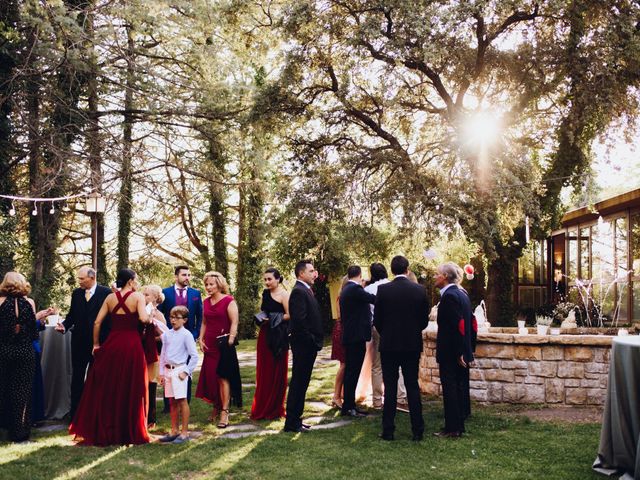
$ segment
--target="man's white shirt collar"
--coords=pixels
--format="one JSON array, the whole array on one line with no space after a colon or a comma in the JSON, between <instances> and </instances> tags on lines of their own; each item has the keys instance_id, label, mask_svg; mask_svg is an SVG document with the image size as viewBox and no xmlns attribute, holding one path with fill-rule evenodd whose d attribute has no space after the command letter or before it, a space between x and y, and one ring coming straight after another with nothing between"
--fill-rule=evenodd
<instances>
[{"instance_id":1,"label":"man's white shirt collar","mask_svg":"<svg viewBox=\"0 0 640 480\"><path fill-rule=\"evenodd\" d=\"M97 285L97 281L91 288L86 291L88 291L90 296L93 296L96 290Z\"/></svg>"},{"instance_id":2,"label":"man's white shirt collar","mask_svg":"<svg viewBox=\"0 0 640 480\"><path fill-rule=\"evenodd\" d=\"M449 283L441 289L440 290L440 295L442 296L445 292L448 289L452 286L456 284L452 283Z\"/></svg>"},{"instance_id":3,"label":"man's white shirt collar","mask_svg":"<svg viewBox=\"0 0 640 480\"><path fill-rule=\"evenodd\" d=\"M313 288L308 284L302 280L298 279L295 280L300 283L309 289Z\"/></svg>"}]
</instances>

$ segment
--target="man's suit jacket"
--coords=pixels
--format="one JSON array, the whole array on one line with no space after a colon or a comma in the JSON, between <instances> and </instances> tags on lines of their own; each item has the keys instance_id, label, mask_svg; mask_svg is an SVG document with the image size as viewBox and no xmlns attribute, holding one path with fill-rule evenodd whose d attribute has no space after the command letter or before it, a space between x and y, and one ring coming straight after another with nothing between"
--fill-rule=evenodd
<instances>
[{"instance_id":1,"label":"man's suit jacket","mask_svg":"<svg viewBox=\"0 0 640 480\"><path fill-rule=\"evenodd\" d=\"M468 295L456 285L452 284L443 294L439 303L437 317L438 329L436 347L436 359L438 363L447 362L456 362L461 355L467 363L473 361L472 344L472 312L471 305Z\"/></svg>"},{"instance_id":2,"label":"man's suit jacket","mask_svg":"<svg viewBox=\"0 0 640 480\"><path fill-rule=\"evenodd\" d=\"M112 292L110 288L100 285L96 285L95 291L92 297L87 302L85 298L85 289L79 288L75 289L72 293L70 308L65 319L62 323L66 331L72 330L72 344L77 345L83 345L89 349L93 344L93 330L95 319L107 296ZM111 326L109 317L107 316L102 323L99 338L101 345L106 340Z\"/></svg>"},{"instance_id":3,"label":"man's suit jacket","mask_svg":"<svg viewBox=\"0 0 640 480\"><path fill-rule=\"evenodd\" d=\"M202 322L203 306L201 294L199 290L187 286L187 307L189 311L188 323L184 326L193 334L195 340L198 338ZM172 308L176 306L176 295L175 286L173 285L162 290L165 297L164 302L157 307L164 314L169 326L169 314Z\"/></svg>"},{"instance_id":4,"label":"man's suit jacket","mask_svg":"<svg viewBox=\"0 0 640 480\"><path fill-rule=\"evenodd\" d=\"M291 292L289 300L289 304L291 343L307 343L318 350L322 349L323 345L323 331L321 314L319 304L310 289L298 280Z\"/></svg>"},{"instance_id":5,"label":"man's suit jacket","mask_svg":"<svg viewBox=\"0 0 640 480\"><path fill-rule=\"evenodd\" d=\"M356 343L369 341L371 338L371 309L370 305L375 302L375 295L366 292L362 286L353 282L348 282L340 293L340 310L342 326L342 343L346 345Z\"/></svg>"},{"instance_id":6,"label":"man's suit jacket","mask_svg":"<svg viewBox=\"0 0 640 480\"><path fill-rule=\"evenodd\" d=\"M376 297L374 313L374 326L380 335L379 352L421 352L423 348L422 331L427 326L430 307L425 288L404 277L399 276L389 283L379 286Z\"/></svg>"}]
</instances>

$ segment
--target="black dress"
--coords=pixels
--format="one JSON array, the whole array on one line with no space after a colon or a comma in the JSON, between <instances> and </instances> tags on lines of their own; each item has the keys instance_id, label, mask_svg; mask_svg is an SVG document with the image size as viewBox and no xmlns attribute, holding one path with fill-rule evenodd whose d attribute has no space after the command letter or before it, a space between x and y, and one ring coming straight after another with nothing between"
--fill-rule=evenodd
<instances>
[{"instance_id":1,"label":"black dress","mask_svg":"<svg viewBox=\"0 0 640 480\"><path fill-rule=\"evenodd\" d=\"M38 338L35 315L31 304L23 297L14 297L8 296L0 307L0 424L9 431L9 438L13 441L23 441L28 439L30 435L31 419L31 402L33 383L35 372L35 354L32 342ZM18 316L16 317L16 304L18 309Z\"/></svg>"}]
</instances>

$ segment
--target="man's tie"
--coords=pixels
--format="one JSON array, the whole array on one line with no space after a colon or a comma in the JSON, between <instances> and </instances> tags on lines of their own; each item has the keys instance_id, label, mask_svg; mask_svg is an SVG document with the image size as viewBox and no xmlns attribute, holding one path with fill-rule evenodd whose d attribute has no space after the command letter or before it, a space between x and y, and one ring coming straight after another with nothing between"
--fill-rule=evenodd
<instances>
[{"instance_id":1,"label":"man's tie","mask_svg":"<svg viewBox=\"0 0 640 480\"><path fill-rule=\"evenodd\" d=\"M184 299L184 296L185 288L178 288L179 294L181 299Z\"/></svg>"},{"instance_id":2,"label":"man's tie","mask_svg":"<svg viewBox=\"0 0 640 480\"><path fill-rule=\"evenodd\" d=\"M91 293L90 290L85 290L85 300L88 302L89 301L91 297Z\"/></svg>"}]
</instances>

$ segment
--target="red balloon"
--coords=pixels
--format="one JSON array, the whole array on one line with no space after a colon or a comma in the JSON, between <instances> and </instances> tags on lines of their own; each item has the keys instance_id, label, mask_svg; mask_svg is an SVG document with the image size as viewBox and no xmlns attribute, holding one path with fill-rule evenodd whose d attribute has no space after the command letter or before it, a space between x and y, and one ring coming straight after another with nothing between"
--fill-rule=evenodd
<instances>
[{"instance_id":1,"label":"red balloon","mask_svg":"<svg viewBox=\"0 0 640 480\"><path fill-rule=\"evenodd\" d=\"M475 271L474 267L470 264L466 264L463 269L464 269L464 272L468 275L473 275Z\"/></svg>"}]
</instances>

